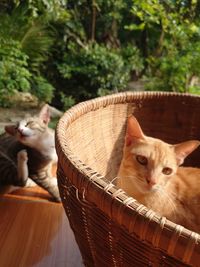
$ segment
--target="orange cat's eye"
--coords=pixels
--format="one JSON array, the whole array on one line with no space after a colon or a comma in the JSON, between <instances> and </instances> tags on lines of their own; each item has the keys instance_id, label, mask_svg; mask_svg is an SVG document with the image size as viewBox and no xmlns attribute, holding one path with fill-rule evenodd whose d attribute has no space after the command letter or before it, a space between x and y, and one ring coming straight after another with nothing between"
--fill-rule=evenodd
<instances>
[{"instance_id":1,"label":"orange cat's eye","mask_svg":"<svg viewBox=\"0 0 200 267\"><path fill-rule=\"evenodd\" d=\"M168 167L164 167L166 168L163 168L162 172L164 173L162 174L168 175L172 174L172 169Z\"/></svg>"},{"instance_id":2,"label":"orange cat's eye","mask_svg":"<svg viewBox=\"0 0 200 267\"><path fill-rule=\"evenodd\" d=\"M146 157L144 156L138 155L137 154L136 159L138 162L139 163L142 165L147 165L148 163L148 161Z\"/></svg>"}]
</instances>

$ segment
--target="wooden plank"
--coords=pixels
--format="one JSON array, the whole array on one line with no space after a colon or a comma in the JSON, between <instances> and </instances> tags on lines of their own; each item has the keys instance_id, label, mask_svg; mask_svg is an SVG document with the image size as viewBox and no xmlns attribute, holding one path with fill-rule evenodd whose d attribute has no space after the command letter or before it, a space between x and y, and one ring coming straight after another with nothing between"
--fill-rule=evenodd
<instances>
[{"instance_id":1,"label":"wooden plank","mask_svg":"<svg viewBox=\"0 0 200 267\"><path fill-rule=\"evenodd\" d=\"M33 186L35 187L24 188L20 188L16 190L11 193L3 195L8 198L20 199L36 201L47 202L54 202L53 198L47 191L42 188L38 186Z\"/></svg>"},{"instance_id":2,"label":"wooden plank","mask_svg":"<svg viewBox=\"0 0 200 267\"><path fill-rule=\"evenodd\" d=\"M62 204L51 202L41 201L37 198L33 199L29 198L25 199L18 197L8 195L0 198L0 267L28 267L32 266L37 267L83 267L81 256L63 208Z\"/></svg>"}]
</instances>

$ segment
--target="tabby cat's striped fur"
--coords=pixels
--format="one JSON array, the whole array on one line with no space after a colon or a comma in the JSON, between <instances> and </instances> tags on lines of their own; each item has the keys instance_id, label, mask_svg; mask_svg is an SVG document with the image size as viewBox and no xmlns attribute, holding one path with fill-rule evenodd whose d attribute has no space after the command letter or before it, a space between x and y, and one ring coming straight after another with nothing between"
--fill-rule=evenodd
<instances>
[{"instance_id":1,"label":"tabby cat's striped fur","mask_svg":"<svg viewBox=\"0 0 200 267\"><path fill-rule=\"evenodd\" d=\"M54 131L47 126L50 119L49 105L45 105L41 110L38 116L26 118L15 125L9 125L4 128L6 132L0 136L0 191L3 192L12 186L28 186L34 183L32 181L45 189L53 196L56 201L60 201L59 191L57 185L57 179L51 176L51 172L52 164L57 161L57 157L55 149L55 142Z\"/></svg>"}]
</instances>

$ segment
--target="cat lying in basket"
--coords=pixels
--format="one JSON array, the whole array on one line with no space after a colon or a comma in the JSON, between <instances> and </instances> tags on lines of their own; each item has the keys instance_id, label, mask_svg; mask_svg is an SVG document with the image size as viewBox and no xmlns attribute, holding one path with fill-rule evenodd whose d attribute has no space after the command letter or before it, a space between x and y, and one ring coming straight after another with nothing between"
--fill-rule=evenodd
<instances>
[{"instance_id":1,"label":"cat lying in basket","mask_svg":"<svg viewBox=\"0 0 200 267\"><path fill-rule=\"evenodd\" d=\"M51 170L52 164L57 162L57 157L55 149L55 136L54 130L49 128L48 124L50 120L50 113L49 106L46 104L41 110L38 116L26 118L15 125L9 125L5 126L6 133L0 135L0 189L1 193L9 192L13 191L17 187L32 186L37 184L42 187L50 193L56 201L60 201L60 197L57 185L57 179L52 177Z\"/></svg>"},{"instance_id":2,"label":"cat lying in basket","mask_svg":"<svg viewBox=\"0 0 200 267\"><path fill-rule=\"evenodd\" d=\"M200 218L199 214L200 208L200 169L188 167L179 167L187 156L200 145L200 141L194 140L188 141L174 145L168 144L158 139L145 136L138 122L134 116L130 116L127 122L127 126L123 156L118 174L117 185L134 198L144 205L161 215L176 223L184 226L189 229L200 233Z\"/></svg>"}]
</instances>

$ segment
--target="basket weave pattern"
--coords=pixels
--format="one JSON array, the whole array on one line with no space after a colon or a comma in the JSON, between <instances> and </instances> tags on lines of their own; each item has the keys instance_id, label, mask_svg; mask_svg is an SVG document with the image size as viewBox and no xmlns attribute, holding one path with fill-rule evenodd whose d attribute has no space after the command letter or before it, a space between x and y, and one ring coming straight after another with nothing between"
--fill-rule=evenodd
<instances>
[{"instance_id":1,"label":"basket weave pattern","mask_svg":"<svg viewBox=\"0 0 200 267\"><path fill-rule=\"evenodd\" d=\"M56 131L56 147L58 155L58 181L62 202L74 233L82 255L84 264L88 267L149 266L200 266L200 235L190 231L156 214L139 203L122 190L115 187L114 182L122 156L127 116L131 113L137 117L145 133L150 136L159 138L170 143L175 143L191 139L200 139L200 97L183 94L153 92L149 93L135 93L127 92L99 98L78 104L65 113L59 122ZM199 149L184 163L191 166L199 166Z\"/></svg>"}]
</instances>

